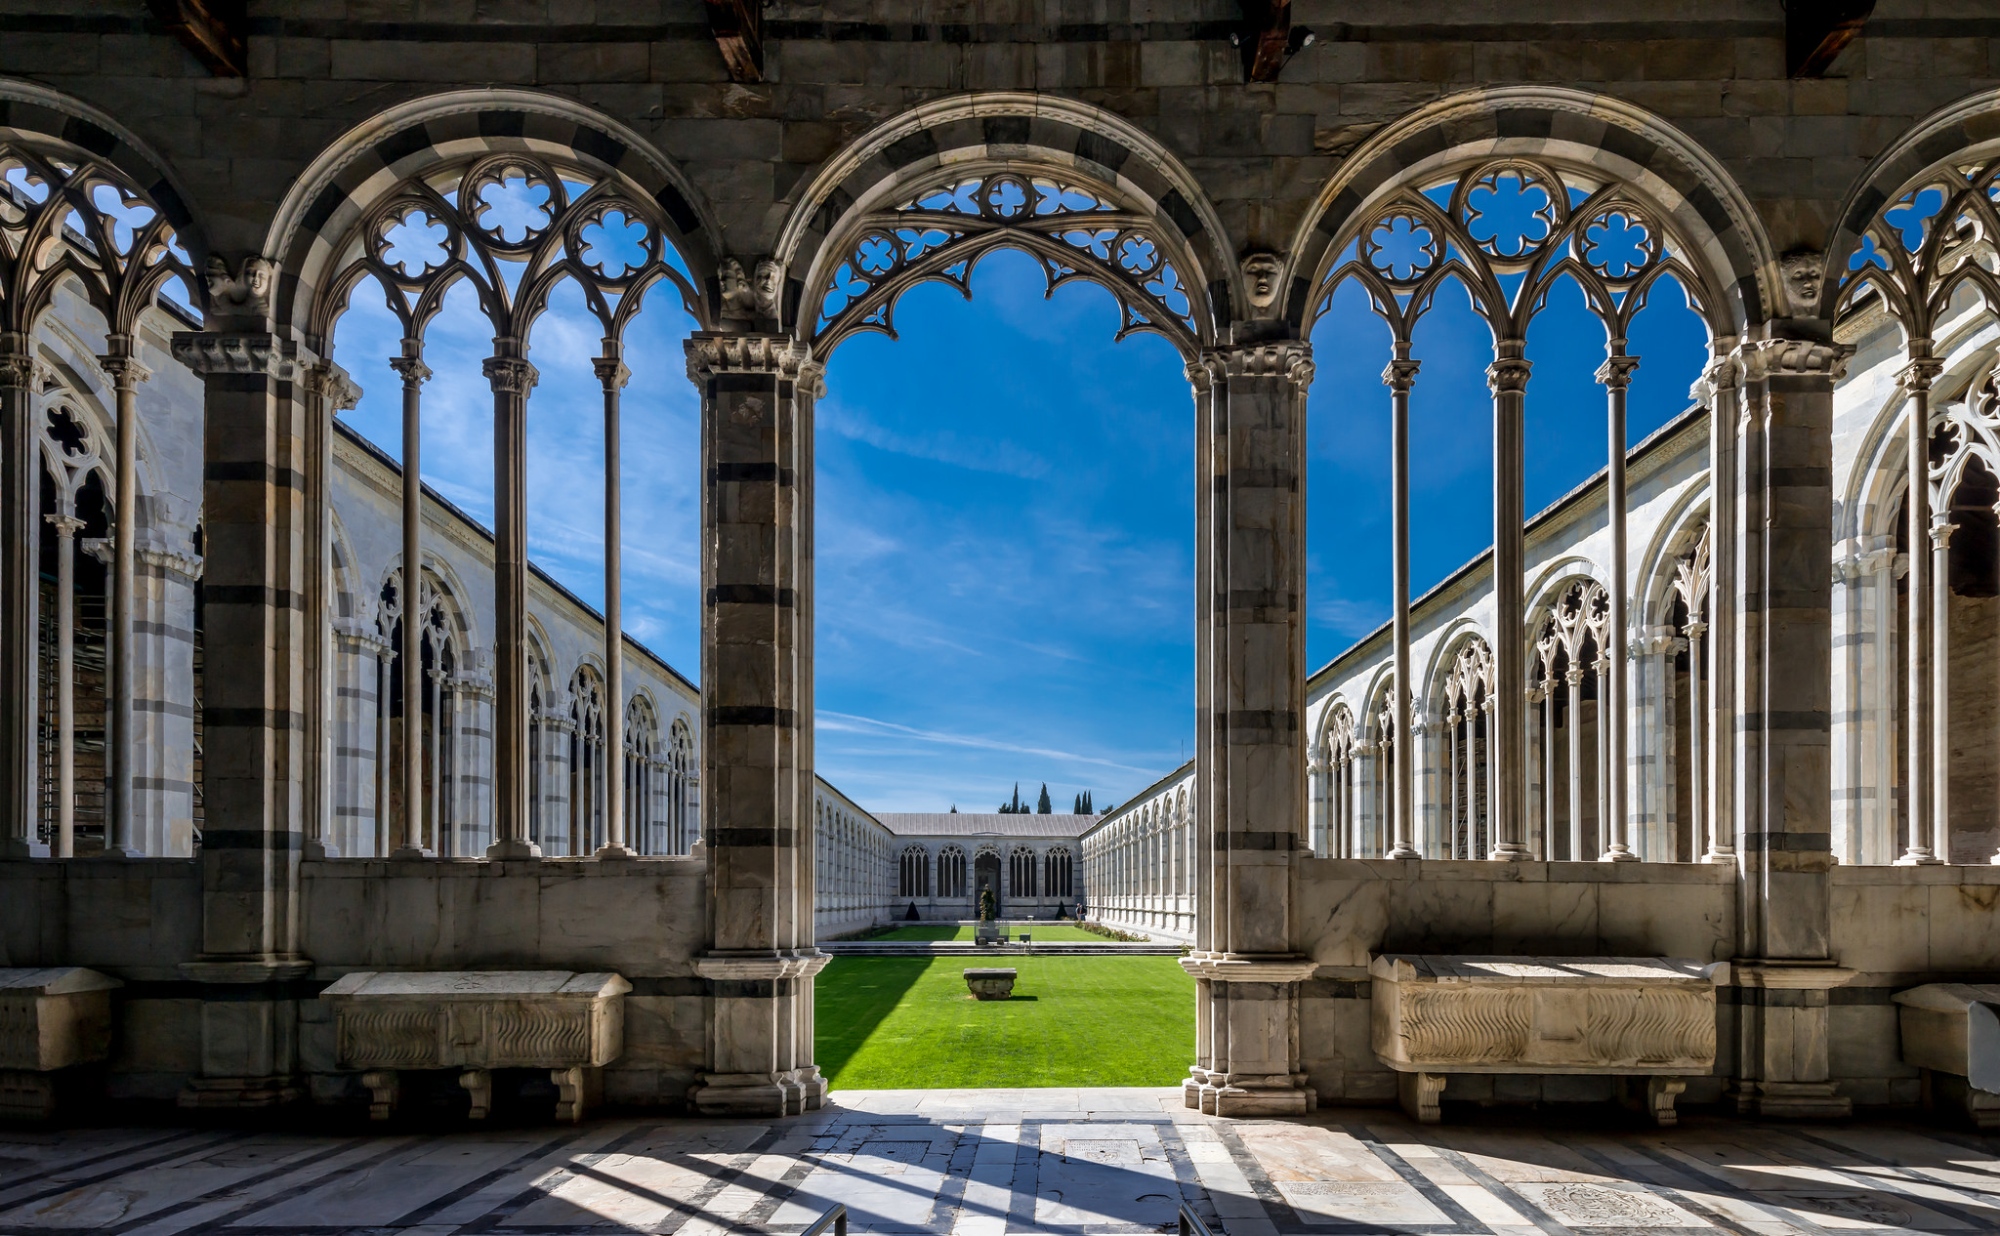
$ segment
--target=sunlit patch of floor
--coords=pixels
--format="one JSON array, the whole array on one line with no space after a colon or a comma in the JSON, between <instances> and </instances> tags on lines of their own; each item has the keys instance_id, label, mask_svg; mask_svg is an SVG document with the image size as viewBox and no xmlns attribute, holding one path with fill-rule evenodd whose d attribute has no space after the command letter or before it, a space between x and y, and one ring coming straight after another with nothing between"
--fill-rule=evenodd
<instances>
[{"instance_id":1,"label":"sunlit patch of floor","mask_svg":"<svg viewBox=\"0 0 2000 1236\"><path fill-rule=\"evenodd\" d=\"M514 1128L417 1135L406 1132L277 1133L219 1129L0 1131L0 1232L93 1231L149 1236L305 1233L513 1234L798 1232L835 1202L849 1207L853 1232L1121 1236L1170 1230L1183 1204L1225 1236L1394 1231L1419 1236L1550 1236L1662 1232L1694 1236L1846 1236L1860 1232L1954 1233L2000 1229L2000 1155L1982 1138L1911 1124L1757 1125L1694 1114L1680 1130L1653 1131L1606 1112L1469 1116L1442 1126L1418 1126L1385 1109L1336 1109L1297 1119L1218 1120L1184 1109L1178 1089L1077 1089L839 1091L828 1110L783 1120L601 1119L577 1128Z\"/></svg>"}]
</instances>

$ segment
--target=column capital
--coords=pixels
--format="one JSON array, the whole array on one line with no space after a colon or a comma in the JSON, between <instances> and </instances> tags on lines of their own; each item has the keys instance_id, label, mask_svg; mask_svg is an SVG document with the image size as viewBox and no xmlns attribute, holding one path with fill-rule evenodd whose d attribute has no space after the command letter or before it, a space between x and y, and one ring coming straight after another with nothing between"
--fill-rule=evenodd
<instances>
[{"instance_id":1,"label":"column capital","mask_svg":"<svg viewBox=\"0 0 2000 1236\"><path fill-rule=\"evenodd\" d=\"M1697 379L1689 386L1690 401L1706 407L1712 405L1717 394L1724 390L1733 390L1742 382L1743 368L1732 349L1730 354L1711 360Z\"/></svg>"},{"instance_id":2,"label":"column capital","mask_svg":"<svg viewBox=\"0 0 2000 1236\"><path fill-rule=\"evenodd\" d=\"M1396 393L1407 393L1411 388L1422 363L1417 360L1399 357L1389 361L1382 374L1382 382Z\"/></svg>"},{"instance_id":3,"label":"column capital","mask_svg":"<svg viewBox=\"0 0 2000 1236\"><path fill-rule=\"evenodd\" d=\"M335 413L356 407L363 392L342 367L330 361L320 361L305 367L303 375L303 383L308 393L324 399Z\"/></svg>"},{"instance_id":4,"label":"column capital","mask_svg":"<svg viewBox=\"0 0 2000 1236\"><path fill-rule=\"evenodd\" d=\"M1768 339L1742 343L1733 353L1741 367L1741 380L1746 383L1762 381L1774 377L1824 377L1834 381L1844 377L1855 348L1849 345L1807 340Z\"/></svg>"},{"instance_id":5,"label":"column capital","mask_svg":"<svg viewBox=\"0 0 2000 1236\"><path fill-rule=\"evenodd\" d=\"M1933 382L1944 370L1944 361L1927 356L1913 356L1905 366L1897 372L1898 385L1904 392L1912 394L1929 391Z\"/></svg>"},{"instance_id":6,"label":"column capital","mask_svg":"<svg viewBox=\"0 0 2000 1236\"><path fill-rule=\"evenodd\" d=\"M693 332L685 342L688 377L698 385L722 375L768 375L783 381L815 380L824 369L812 364L812 347L787 335L713 332Z\"/></svg>"},{"instance_id":7,"label":"column capital","mask_svg":"<svg viewBox=\"0 0 2000 1236\"><path fill-rule=\"evenodd\" d=\"M26 332L0 331L0 389L37 389L38 365L33 337Z\"/></svg>"},{"instance_id":8,"label":"column capital","mask_svg":"<svg viewBox=\"0 0 2000 1236\"><path fill-rule=\"evenodd\" d=\"M538 383L539 373L535 366L522 357L506 355L495 355L485 359L482 364L482 372L488 379L495 394L524 396Z\"/></svg>"},{"instance_id":9,"label":"column capital","mask_svg":"<svg viewBox=\"0 0 2000 1236\"><path fill-rule=\"evenodd\" d=\"M298 380L301 368L294 353L277 335L267 332L190 332L175 332L170 345L171 354L177 362L199 374L263 374L285 382Z\"/></svg>"},{"instance_id":10,"label":"column capital","mask_svg":"<svg viewBox=\"0 0 2000 1236\"><path fill-rule=\"evenodd\" d=\"M421 344L413 340L404 340L405 351L400 355L391 357L388 362L390 368L400 376L406 389L420 386L433 376L433 371L421 360ZM486 375L491 379L493 375L489 368Z\"/></svg>"},{"instance_id":11,"label":"column capital","mask_svg":"<svg viewBox=\"0 0 2000 1236\"><path fill-rule=\"evenodd\" d=\"M139 546L136 552L137 560L159 570L178 574L191 583L201 578L204 560L202 556L189 551L156 547Z\"/></svg>"},{"instance_id":12,"label":"column capital","mask_svg":"<svg viewBox=\"0 0 2000 1236\"><path fill-rule=\"evenodd\" d=\"M1933 547L1940 550L1948 547L1952 535L1957 527L1947 516L1934 519L1929 528L1929 534Z\"/></svg>"},{"instance_id":13,"label":"column capital","mask_svg":"<svg viewBox=\"0 0 2000 1236\"><path fill-rule=\"evenodd\" d=\"M1682 636L1670 625L1656 625L1636 628L1628 646L1628 654L1635 657L1662 655L1676 651ZM1690 630L1702 625L1698 621L1689 623Z\"/></svg>"},{"instance_id":14,"label":"column capital","mask_svg":"<svg viewBox=\"0 0 2000 1236\"><path fill-rule=\"evenodd\" d=\"M608 391L621 389L628 383L631 376L630 371L616 354L596 357L593 361L593 369L601 384Z\"/></svg>"},{"instance_id":15,"label":"column capital","mask_svg":"<svg viewBox=\"0 0 2000 1236\"><path fill-rule=\"evenodd\" d=\"M1525 390L1533 365L1523 354L1526 343L1522 340L1502 340L1495 344L1495 358L1487 368L1488 387L1494 394L1519 393Z\"/></svg>"},{"instance_id":16,"label":"column capital","mask_svg":"<svg viewBox=\"0 0 2000 1236\"><path fill-rule=\"evenodd\" d=\"M44 519L55 528L59 538L70 539L85 526L85 521L70 514L57 513L45 515Z\"/></svg>"},{"instance_id":17,"label":"column capital","mask_svg":"<svg viewBox=\"0 0 2000 1236\"><path fill-rule=\"evenodd\" d=\"M1188 366L1191 377L1198 366L1205 367L1209 381L1225 381L1231 378L1285 378L1301 389L1309 385L1315 373L1310 342L1302 340L1276 340L1255 343L1218 345L1203 350L1199 359Z\"/></svg>"},{"instance_id":18,"label":"column capital","mask_svg":"<svg viewBox=\"0 0 2000 1236\"><path fill-rule=\"evenodd\" d=\"M100 368L111 380L115 390L130 390L151 377L151 370L137 359L134 337L130 334L112 333L106 337L106 353L96 358Z\"/></svg>"},{"instance_id":19,"label":"column capital","mask_svg":"<svg viewBox=\"0 0 2000 1236\"><path fill-rule=\"evenodd\" d=\"M1623 390L1629 387L1632 375L1640 365L1640 357L1619 353L1607 357L1593 375L1599 383L1613 390Z\"/></svg>"}]
</instances>

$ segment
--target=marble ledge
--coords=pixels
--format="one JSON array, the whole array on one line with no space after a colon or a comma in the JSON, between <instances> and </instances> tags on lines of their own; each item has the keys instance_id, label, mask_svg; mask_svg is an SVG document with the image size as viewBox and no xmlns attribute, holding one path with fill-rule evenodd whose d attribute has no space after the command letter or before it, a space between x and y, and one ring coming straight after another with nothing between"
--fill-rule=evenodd
<instances>
[{"instance_id":1,"label":"marble ledge","mask_svg":"<svg viewBox=\"0 0 2000 1236\"><path fill-rule=\"evenodd\" d=\"M1913 866L1835 864L1830 869L1832 884L1843 885L1908 886L1929 885L2000 886L2000 865L1980 863L1976 864L1940 864Z\"/></svg>"},{"instance_id":2,"label":"marble ledge","mask_svg":"<svg viewBox=\"0 0 2000 1236\"><path fill-rule=\"evenodd\" d=\"M361 858L308 859L301 863L302 874L315 879L472 879L519 877L580 878L693 878L706 872L706 859L692 856L649 856L603 861L587 856L567 856L536 859L432 858L410 859Z\"/></svg>"},{"instance_id":3,"label":"marble ledge","mask_svg":"<svg viewBox=\"0 0 2000 1236\"><path fill-rule=\"evenodd\" d=\"M1326 859L1303 856L1297 860L1300 873L1321 880L1415 884L1460 882L1473 883L1637 884L1716 886L1735 883L1738 869L1731 863L1576 862L1457 860Z\"/></svg>"}]
</instances>

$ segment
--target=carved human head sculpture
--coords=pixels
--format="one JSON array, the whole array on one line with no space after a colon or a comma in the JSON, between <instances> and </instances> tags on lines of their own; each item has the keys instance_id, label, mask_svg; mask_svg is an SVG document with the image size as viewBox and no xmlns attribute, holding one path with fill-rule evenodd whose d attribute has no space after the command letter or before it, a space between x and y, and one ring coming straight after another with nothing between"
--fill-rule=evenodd
<instances>
[{"instance_id":1,"label":"carved human head sculpture","mask_svg":"<svg viewBox=\"0 0 2000 1236\"><path fill-rule=\"evenodd\" d=\"M1251 307L1260 313L1269 310L1277 301L1282 264L1277 255L1267 252L1256 252L1245 256L1242 261L1242 270Z\"/></svg>"},{"instance_id":2,"label":"carved human head sculpture","mask_svg":"<svg viewBox=\"0 0 2000 1236\"><path fill-rule=\"evenodd\" d=\"M1813 313L1817 310L1821 292L1824 256L1820 251L1801 251L1786 254L1779 262L1794 312L1801 314Z\"/></svg>"},{"instance_id":3,"label":"carved human head sculpture","mask_svg":"<svg viewBox=\"0 0 2000 1236\"><path fill-rule=\"evenodd\" d=\"M742 265L738 259L731 257L723 260L718 269L718 282L723 317L746 320L753 316L755 305L755 297Z\"/></svg>"},{"instance_id":4,"label":"carved human head sculpture","mask_svg":"<svg viewBox=\"0 0 2000 1236\"><path fill-rule=\"evenodd\" d=\"M783 271L779 263L772 259L766 258L758 262L755 268L754 297L758 311L765 317L774 318L779 316Z\"/></svg>"}]
</instances>

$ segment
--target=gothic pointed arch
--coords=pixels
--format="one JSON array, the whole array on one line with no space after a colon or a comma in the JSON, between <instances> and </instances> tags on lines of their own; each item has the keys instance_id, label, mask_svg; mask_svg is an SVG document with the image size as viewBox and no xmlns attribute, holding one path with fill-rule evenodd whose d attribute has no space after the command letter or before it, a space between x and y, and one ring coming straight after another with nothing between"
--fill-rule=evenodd
<instances>
[{"instance_id":1,"label":"gothic pointed arch","mask_svg":"<svg viewBox=\"0 0 2000 1236\"><path fill-rule=\"evenodd\" d=\"M957 96L920 105L876 127L829 160L788 212L772 258L783 289L777 320L825 356L844 337L865 329L894 334L893 304L916 283L939 280L966 292L976 261L1000 246L1027 250L1041 263L1050 288L1082 277L1109 289L1124 313L1120 335L1144 330L1164 335L1189 356L1219 338L1243 303L1242 280L1220 219L1189 171L1155 139L1119 116L1077 101L1029 94L992 93Z\"/></svg>"},{"instance_id":2,"label":"gothic pointed arch","mask_svg":"<svg viewBox=\"0 0 2000 1236\"><path fill-rule=\"evenodd\" d=\"M1301 222L1286 260L1286 316L1306 333L1356 239L1369 244L1383 226L1441 224L1426 266L1412 271L1419 299L1457 265L1479 274L1478 238L1458 236L1472 191L1495 172L1549 185L1548 232L1532 254L1484 255L1504 259L1524 257L1553 279L1567 255L1569 270L1591 292L1601 285L1615 298L1640 293L1670 265L1715 337L1733 337L1748 325L1793 312L1776 255L1749 199L1713 155L1665 119L1615 97L1544 85L1470 90L1427 105L1377 131L1342 164ZM1634 226L1647 235L1630 246L1642 262L1591 263L1587 231L1607 222L1617 235L1610 250L1622 250ZM1488 301L1511 297L1511 291L1474 278L1471 291ZM1446 203L1425 193L1446 183L1455 186ZM1536 297L1531 287L1517 309L1531 315ZM1489 318L1502 308L1488 303Z\"/></svg>"},{"instance_id":3,"label":"gothic pointed arch","mask_svg":"<svg viewBox=\"0 0 2000 1236\"><path fill-rule=\"evenodd\" d=\"M488 315L518 328L528 326L550 287L564 275L578 279L593 310L616 316L623 305L598 303L593 288L606 300L621 301L656 279L678 284L691 316L706 326L719 299L719 231L703 202L678 167L632 129L574 100L517 88L446 92L397 105L348 132L319 155L289 190L267 233L264 255L278 265L272 311L276 324L301 332L317 348L362 270L408 285L412 313L423 314L458 277L478 285ZM546 221L527 228L525 239L505 234L514 229L483 225L477 199L493 182L525 178L541 193ZM381 261L384 230L415 214L441 230L445 259L437 266ZM646 262L627 268L588 253L584 229L595 226L648 231ZM494 263L526 262L519 285L510 288Z\"/></svg>"},{"instance_id":4,"label":"gothic pointed arch","mask_svg":"<svg viewBox=\"0 0 2000 1236\"><path fill-rule=\"evenodd\" d=\"M207 230L192 205L194 199L170 164L139 137L102 111L78 99L34 82L0 77L0 149L15 144L37 149L71 162L81 179L120 182L157 214L184 254L189 270L203 270L210 251ZM190 279L189 294L200 304L204 289Z\"/></svg>"}]
</instances>

